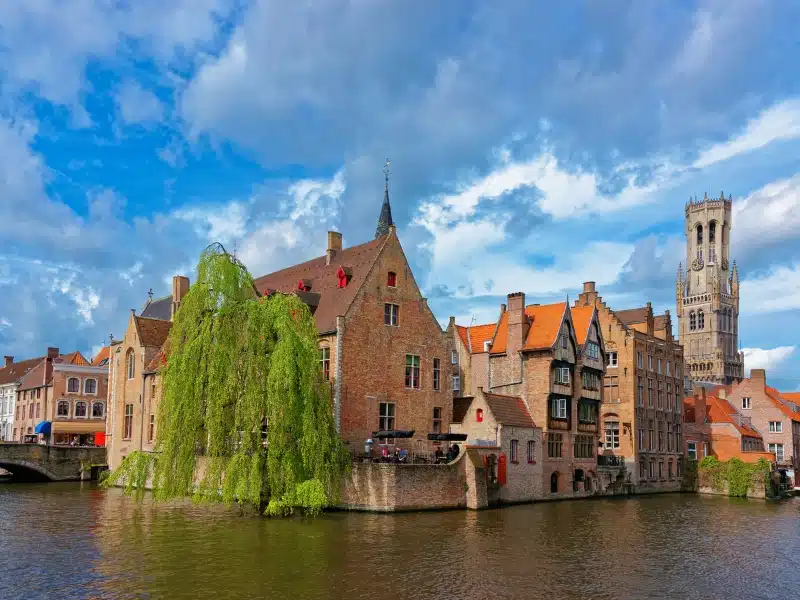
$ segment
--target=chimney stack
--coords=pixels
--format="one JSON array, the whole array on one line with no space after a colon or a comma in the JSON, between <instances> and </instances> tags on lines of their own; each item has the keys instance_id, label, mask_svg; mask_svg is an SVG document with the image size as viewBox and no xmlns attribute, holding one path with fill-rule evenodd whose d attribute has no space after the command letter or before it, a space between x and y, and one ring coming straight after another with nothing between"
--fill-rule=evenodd
<instances>
[{"instance_id":1,"label":"chimney stack","mask_svg":"<svg viewBox=\"0 0 800 600\"><path fill-rule=\"evenodd\" d=\"M706 394L705 388L700 386L696 386L693 391L693 393L695 400L695 424L701 424L705 423L707 411Z\"/></svg>"},{"instance_id":2,"label":"chimney stack","mask_svg":"<svg viewBox=\"0 0 800 600\"><path fill-rule=\"evenodd\" d=\"M342 235L340 232L332 231L328 231L328 239L326 257L326 264L329 265L334 261L338 253L342 252Z\"/></svg>"},{"instance_id":3,"label":"chimney stack","mask_svg":"<svg viewBox=\"0 0 800 600\"><path fill-rule=\"evenodd\" d=\"M47 350L47 360L51 360L59 356L59 348L55 347L48 347Z\"/></svg>"},{"instance_id":4,"label":"chimney stack","mask_svg":"<svg viewBox=\"0 0 800 600\"><path fill-rule=\"evenodd\" d=\"M5 356L4 359L4 367L8 367L14 363L14 357L12 356Z\"/></svg>"},{"instance_id":5,"label":"chimney stack","mask_svg":"<svg viewBox=\"0 0 800 600\"><path fill-rule=\"evenodd\" d=\"M583 287L583 291L584 293L588 293L595 292L596 290L596 282L592 281L587 281L589 282L584 282Z\"/></svg>"},{"instance_id":6,"label":"chimney stack","mask_svg":"<svg viewBox=\"0 0 800 600\"><path fill-rule=\"evenodd\" d=\"M508 306L508 319L507 351L508 355L518 351L522 348L527 331L526 330L527 321L525 315L525 294L522 292L508 294L507 298Z\"/></svg>"},{"instance_id":7,"label":"chimney stack","mask_svg":"<svg viewBox=\"0 0 800 600\"><path fill-rule=\"evenodd\" d=\"M171 320L174 319L174 316L182 300L188 292L190 285L188 277L177 275L173 276L172 299Z\"/></svg>"},{"instance_id":8,"label":"chimney stack","mask_svg":"<svg viewBox=\"0 0 800 600\"><path fill-rule=\"evenodd\" d=\"M749 379L753 381L757 382L766 387L766 371L763 369L751 369Z\"/></svg>"},{"instance_id":9,"label":"chimney stack","mask_svg":"<svg viewBox=\"0 0 800 600\"><path fill-rule=\"evenodd\" d=\"M578 298L575 303L576 306L593 306L595 303L598 296L596 289L596 283L593 281L588 281L583 283L583 292L577 296Z\"/></svg>"}]
</instances>

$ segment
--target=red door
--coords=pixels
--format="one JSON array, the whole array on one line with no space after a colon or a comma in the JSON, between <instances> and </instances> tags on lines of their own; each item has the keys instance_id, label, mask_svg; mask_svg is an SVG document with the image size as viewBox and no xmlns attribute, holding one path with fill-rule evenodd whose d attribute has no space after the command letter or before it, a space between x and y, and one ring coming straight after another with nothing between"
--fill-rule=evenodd
<instances>
[{"instance_id":1,"label":"red door","mask_svg":"<svg viewBox=\"0 0 800 600\"><path fill-rule=\"evenodd\" d=\"M498 483L501 485L507 485L507 459L504 453L500 455L498 462Z\"/></svg>"}]
</instances>

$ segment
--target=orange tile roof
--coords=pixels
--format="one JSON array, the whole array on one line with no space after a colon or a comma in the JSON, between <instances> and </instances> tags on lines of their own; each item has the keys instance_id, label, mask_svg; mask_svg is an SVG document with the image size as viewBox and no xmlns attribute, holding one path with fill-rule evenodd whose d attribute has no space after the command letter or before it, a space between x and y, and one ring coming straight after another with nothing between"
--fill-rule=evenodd
<instances>
[{"instance_id":1,"label":"orange tile roof","mask_svg":"<svg viewBox=\"0 0 800 600\"><path fill-rule=\"evenodd\" d=\"M781 394L774 388L767 386L765 390L767 396L773 403L779 409L789 418L800 423L800 412L793 411L791 407L781 400Z\"/></svg>"},{"instance_id":2,"label":"orange tile roof","mask_svg":"<svg viewBox=\"0 0 800 600\"><path fill-rule=\"evenodd\" d=\"M81 366L90 366L89 362L80 352L76 351L65 355L61 355L55 359L55 362L64 364L63 363Z\"/></svg>"},{"instance_id":3,"label":"orange tile roof","mask_svg":"<svg viewBox=\"0 0 800 600\"><path fill-rule=\"evenodd\" d=\"M501 354L505 353L507 348L508 326L508 311L505 311L500 317L492 343L490 354Z\"/></svg>"},{"instance_id":4,"label":"orange tile roof","mask_svg":"<svg viewBox=\"0 0 800 600\"><path fill-rule=\"evenodd\" d=\"M525 313L531 320L531 325L529 329L527 338L523 346L522 350L535 350L551 348L555 344L567 307L566 302L545 305L535 305L526 307Z\"/></svg>"},{"instance_id":5,"label":"orange tile roof","mask_svg":"<svg viewBox=\"0 0 800 600\"><path fill-rule=\"evenodd\" d=\"M727 400L719 398L715 396L706 396L707 416L707 422L712 423L728 423L733 425L741 435L761 439L762 436L753 428L740 420L741 415L738 412Z\"/></svg>"},{"instance_id":6,"label":"orange tile roof","mask_svg":"<svg viewBox=\"0 0 800 600\"><path fill-rule=\"evenodd\" d=\"M92 361L92 366L100 366L103 361L108 359L110 355L110 346L103 346L97 354Z\"/></svg>"},{"instance_id":7,"label":"orange tile roof","mask_svg":"<svg viewBox=\"0 0 800 600\"><path fill-rule=\"evenodd\" d=\"M570 309L573 323L575 330L578 344L582 347L585 342L595 309L593 305L581 307L573 307Z\"/></svg>"},{"instance_id":8,"label":"orange tile roof","mask_svg":"<svg viewBox=\"0 0 800 600\"><path fill-rule=\"evenodd\" d=\"M476 325L467 327L456 325L456 329L465 347L473 354L481 353L485 352L484 347L484 342L492 340L497 325L493 323L492 324Z\"/></svg>"}]
</instances>

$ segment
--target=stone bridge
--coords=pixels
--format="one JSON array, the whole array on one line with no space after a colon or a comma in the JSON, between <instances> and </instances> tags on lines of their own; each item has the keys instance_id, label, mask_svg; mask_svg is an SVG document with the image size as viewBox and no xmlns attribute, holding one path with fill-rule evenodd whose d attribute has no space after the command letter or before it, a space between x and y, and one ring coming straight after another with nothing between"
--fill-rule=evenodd
<instances>
[{"instance_id":1,"label":"stone bridge","mask_svg":"<svg viewBox=\"0 0 800 600\"><path fill-rule=\"evenodd\" d=\"M100 447L47 446L36 444L14 443L0 443L0 467L11 473L15 480L34 481L58 481L95 479L101 466L106 465L106 448Z\"/></svg>"}]
</instances>

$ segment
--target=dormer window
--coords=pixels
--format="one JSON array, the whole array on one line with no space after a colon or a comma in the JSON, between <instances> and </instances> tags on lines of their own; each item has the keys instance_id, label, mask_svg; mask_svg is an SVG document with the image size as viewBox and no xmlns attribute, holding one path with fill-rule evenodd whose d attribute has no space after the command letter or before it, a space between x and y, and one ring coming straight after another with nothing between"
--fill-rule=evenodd
<instances>
[{"instance_id":1,"label":"dormer window","mask_svg":"<svg viewBox=\"0 0 800 600\"><path fill-rule=\"evenodd\" d=\"M396 287L397 285L397 276L395 272L389 271L387 277L387 286L390 287Z\"/></svg>"},{"instance_id":2,"label":"dormer window","mask_svg":"<svg viewBox=\"0 0 800 600\"><path fill-rule=\"evenodd\" d=\"M348 267L340 266L336 272L337 280L337 288L345 288L347 285L352 275L352 270Z\"/></svg>"}]
</instances>

